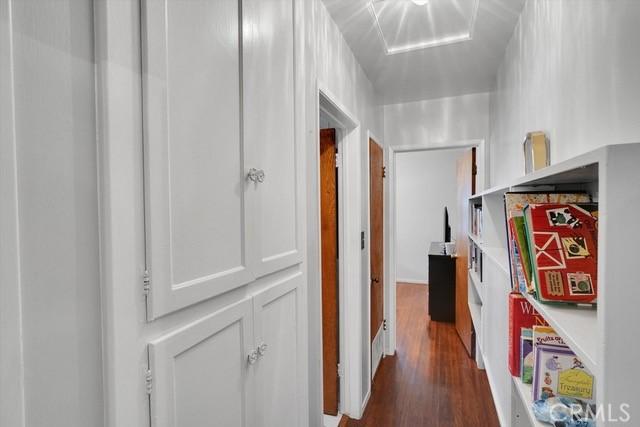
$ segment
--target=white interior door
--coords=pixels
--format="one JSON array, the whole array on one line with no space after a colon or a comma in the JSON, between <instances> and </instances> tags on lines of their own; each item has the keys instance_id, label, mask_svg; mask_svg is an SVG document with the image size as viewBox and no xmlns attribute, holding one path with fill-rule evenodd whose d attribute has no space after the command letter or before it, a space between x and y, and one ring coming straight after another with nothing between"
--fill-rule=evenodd
<instances>
[{"instance_id":1,"label":"white interior door","mask_svg":"<svg viewBox=\"0 0 640 427\"><path fill-rule=\"evenodd\" d=\"M303 354L301 350L302 338L300 307L302 274L299 273L271 287L254 297L254 313L256 346L262 354L255 365L257 392L256 400L258 417L256 426L269 427L298 427L308 423L303 411L305 394L302 367Z\"/></svg>"},{"instance_id":2,"label":"white interior door","mask_svg":"<svg viewBox=\"0 0 640 427\"><path fill-rule=\"evenodd\" d=\"M241 91L241 0L143 0L144 103L146 223L147 231L147 261L151 282L148 317L152 319L250 282L254 279L249 258L252 221L247 217L252 201L245 196L249 187L245 179L244 148L242 136ZM265 197L274 197L280 173L290 174L286 167L284 172L274 172L265 186ZM283 210L288 222L290 215L285 202ZM285 229L283 239L290 239L291 232ZM278 247L290 245L279 240Z\"/></svg>"},{"instance_id":3,"label":"white interior door","mask_svg":"<svg viewBox=\"0 0 640 427\"><path fill-rule=\"evenodd\" d=\"M262 276L301 262L301 247L297 191L298 180L295 131L296 88L294 46L294 0L244 0L243 4L244 30L243 56L244 60L244 108L245 140L248 151L247 166L263 170L265 175L262 183L254 185L257 210L255 247L257 252L256 274Z\"/></svg>"},{"instance_id":4,"label":"white interior door","mask_svg":"<svg viewBox=\"0 0 640 427\"><path fill-rule=\"evenodd\" d=\"M241 427L254 427L254 365L249 365L248 356L253 350L252 300L246 299L221 311L205 317L155 340L149 346L149 363L153 378L151 400L151 413L152 427L178 427L211 425Z\"/></svg>"}]
</instances>

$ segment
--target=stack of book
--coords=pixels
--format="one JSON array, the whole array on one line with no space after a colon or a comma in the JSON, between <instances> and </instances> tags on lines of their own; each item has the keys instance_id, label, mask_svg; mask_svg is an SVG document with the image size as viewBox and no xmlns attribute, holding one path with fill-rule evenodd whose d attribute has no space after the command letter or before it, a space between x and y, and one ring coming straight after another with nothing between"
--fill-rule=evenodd
<instances>
[{"instance_id":1,"label":"stack of book","mask_svg":"<svg viewBox=\"0 0 640 427\"><path fill-rule=\"evenodd\" d=\"M542 303L597 304L597 203L592 203L589 195L582 193L505 193L505 210L507 225L507 237L513 291L531 294Z\"/></svg>"}]
</instances>

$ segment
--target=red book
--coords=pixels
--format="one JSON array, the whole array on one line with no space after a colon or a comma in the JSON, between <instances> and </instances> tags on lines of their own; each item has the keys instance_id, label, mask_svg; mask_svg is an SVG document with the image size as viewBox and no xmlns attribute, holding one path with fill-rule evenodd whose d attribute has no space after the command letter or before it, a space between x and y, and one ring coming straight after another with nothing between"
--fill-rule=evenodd
<instances>
[{"instance_id":1,"label":"red book","mask_svg":"<svg viewBox=\"0 0 640 427\"><path fill-rule=\"evenodd\" d=\"M530 204L524 210L524 215L530 248L531 264L533 268L533 281L535 285L537 299L543 302L561 302L595 304L597 299L597 204Z\"/></svg>"},{"instance_id":2,"label":"red book","mask_svg":"<svg viewBox=\"0 0 640 427\"><path fill-rule=\"evenodd\" d=\"M520 351L521 349L520 344L521 328L531 328L535 325L548 325L544 319L526 299L522 294L515 292L509 293L509 356L509 369L512 376L520 376Z\"/></svg>"}]
</instances>

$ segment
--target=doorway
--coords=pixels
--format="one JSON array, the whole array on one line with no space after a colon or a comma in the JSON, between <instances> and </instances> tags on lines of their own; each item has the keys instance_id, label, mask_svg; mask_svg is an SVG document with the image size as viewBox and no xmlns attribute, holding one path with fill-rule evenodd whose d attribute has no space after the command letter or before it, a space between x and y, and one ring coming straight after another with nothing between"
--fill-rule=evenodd
<instances>
[{"instance_id":1,"label":"doorway","mask_svg":"<svg viewBox=\"0 0 640 427\"><path fill-rule=\"evenodd\" d=\"M396 284L400 282L426 284L426 277L419 277L408 273L415 271L409 266L400 264L407 261L405 255L401 254L400 218L398 216L398 206L400 202L398 198L399 158L407 153L421 152L425 155L459 149L470 149L475 147L475 152L477 168L477 188L483 189L486 178L486 161L484 139L473 140L453 141L436 145L430 144L411 146L391 146L388 153L389 199L386 222L389 229L389 235L388 256L385 261L385 267L388 272L388 290L385 296L390 309L385 311L386 315L388 332L388 354L396 351L396 329L397 325L396 306ZM442 240L442 208L438 208L437 212L438 218L436 226L439 240ZM421 271L426 269L427 257L425 253L420 255ZM451 169L453 180L457 181L456 174L456 163L451 163ZM412 180L416 192L424 191L424 184L420 185ZM449 203L455 208L458 204L456 196ZM456 219L451 217L451 224L457 227ZM442 178L438 181L442 182ZM424 217L421 221L425 221Z\"/></svg>"}]
</instances>

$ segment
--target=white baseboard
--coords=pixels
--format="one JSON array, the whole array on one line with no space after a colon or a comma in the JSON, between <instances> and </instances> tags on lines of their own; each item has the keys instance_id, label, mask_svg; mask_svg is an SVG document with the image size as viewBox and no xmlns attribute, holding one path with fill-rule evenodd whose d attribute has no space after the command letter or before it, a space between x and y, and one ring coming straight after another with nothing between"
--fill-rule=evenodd
<instances>
[{"instance_id":1,"label":"white baseboard","mask_svg":"<svg viewBox=\"0 0 640 427\"><path fill-rule=\"evenodd\" d=\"M428 283L428 281L423 279L411 279L397 278L396 281L398 283L403 283L418 284L427 285Z\"/></svg>"}]
</instances>

